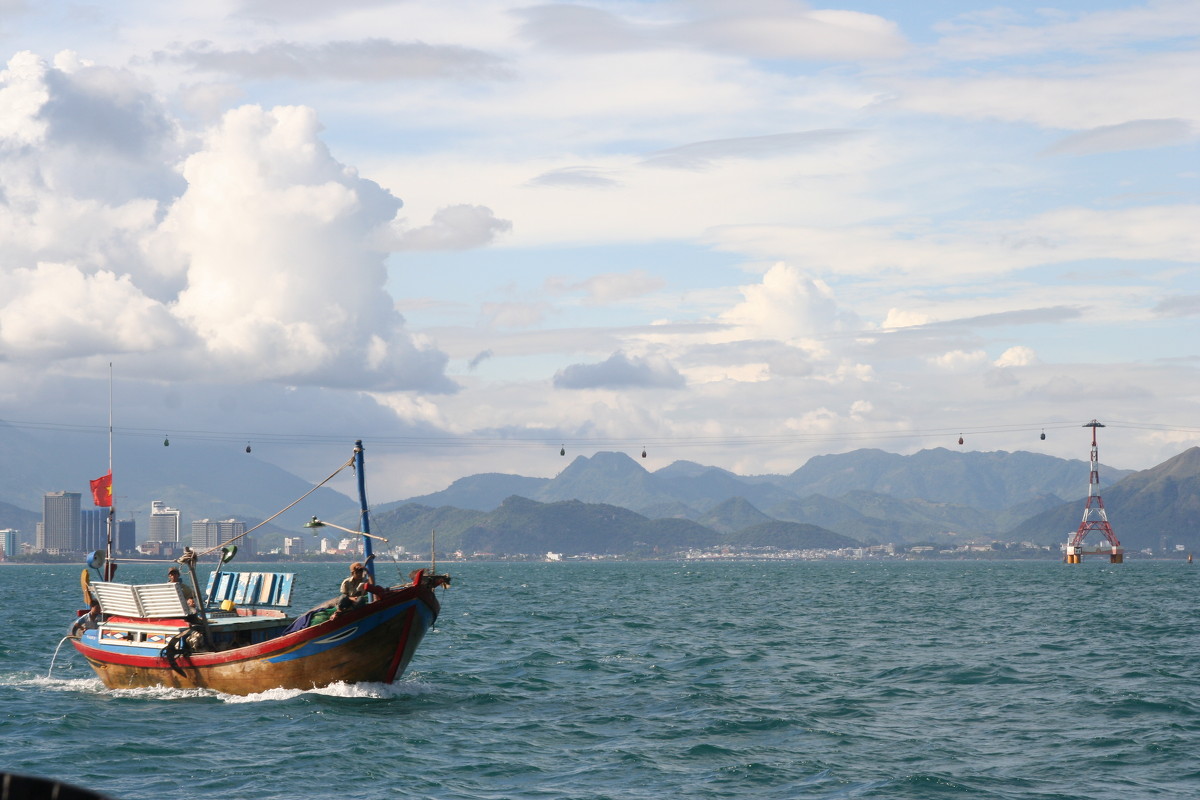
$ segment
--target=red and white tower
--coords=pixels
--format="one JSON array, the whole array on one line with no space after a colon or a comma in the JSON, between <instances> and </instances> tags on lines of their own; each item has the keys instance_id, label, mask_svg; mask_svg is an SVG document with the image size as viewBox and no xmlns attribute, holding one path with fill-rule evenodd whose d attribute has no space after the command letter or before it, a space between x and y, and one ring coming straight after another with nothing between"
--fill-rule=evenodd
<instances>
[{"instance_id":1,"label":"red and white tower","mask_svg":"<svg viewBox=\"0 0 1200 800\"><path fill-rule=\"evenodd\" d=\"M1102 499L1099 493L1097 428L1105 426L1094 419L1082 426L1092 428L1092 437L1090 459L1089 494L1080 526L1069 539L1065 549L1065 563L1081 563L1083 554L1083 541L1089 532L1095 530L1101 531L1111 546L1110 563L1123 563L1123 550L1109 523ZM1094 552L1103 553L1102 549Z\"/></svg>"}]
</instances>

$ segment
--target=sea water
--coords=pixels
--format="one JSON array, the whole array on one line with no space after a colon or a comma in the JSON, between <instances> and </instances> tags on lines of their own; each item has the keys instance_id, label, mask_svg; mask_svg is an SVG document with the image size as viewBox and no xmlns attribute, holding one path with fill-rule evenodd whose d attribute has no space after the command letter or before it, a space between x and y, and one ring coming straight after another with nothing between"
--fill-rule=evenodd
<instances>
[{"instance_id":1,"label":"sea water","mask_svg":"<svg viewBox=\"0 0 1200 800\"><path fill-rule=\"evenodd\" d=\"M1041 562L470 563L445 565L455 582L441 597L443 614L396 685L341 685L314 691L271 691L245 698L204 691L106 690L68 643L52 658L79 601L79 566L0 566L0 768L54 778L123 800L293 798L544 798L581 800L671 798L955 798L1116 800L1200 797L1200 570L1179 562L1132 561L1114 566L1095 559L1081 565ZM300 607L334 594L346 565L297 565ZM125 578L160 581L163 566L122 566ZM413 566L380 565L381 578L396 581Z\"/></svg>"}]
</instances>

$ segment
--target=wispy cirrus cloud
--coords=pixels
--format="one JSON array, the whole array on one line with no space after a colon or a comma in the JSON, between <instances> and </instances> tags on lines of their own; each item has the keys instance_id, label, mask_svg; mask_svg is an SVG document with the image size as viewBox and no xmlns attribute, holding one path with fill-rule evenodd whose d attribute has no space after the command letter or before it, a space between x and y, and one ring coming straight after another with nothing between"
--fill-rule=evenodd
<instances>
[{"instance_id":1,"label":"wispy cirrus cloud","mask_svg":"<svg viewBox=\"0 0 1200 800\"><path fill-rule=\"evenodd\" d=\"M750 57L826 61L895 58L909 49L898 25L882 16L849 10L813 9L805 3L788 0L747 0L736 4L693 4L688 16L667 23L657 16L639 19L594 7L574 4L541 5L521 10L523 35L541 47L569 52L607 53L637 50L691 48Z\"/></svg>"},{"instance_id":2,"label":"wispy cirrus cloud","mask_svg":"<svg viewBox=\"0 0 1200 800\"><path fill-rule=\"evenodd\" d=\"M1114 125L1100 127L1066 136L1042 152L1047 155L1079 156L1182 144L1195 139L1200 132L1190 121L1182 119L1164 119L1160 120L1135 120Z\"/></svg>"},{"instance_id":3,"label":"wispy cirrus cloud","mask_svg":"<svg viewBox=\"0 0 1200 800\"><path fill-rule=\"evenodd\" d=\"M859 135L855 130L816 130L698 142L658 151L647 156L643 163L653 166L681 168L698 168L717 160L738 158L755 159L768 159L837 144Z\"/></svg>"}]
</instances>

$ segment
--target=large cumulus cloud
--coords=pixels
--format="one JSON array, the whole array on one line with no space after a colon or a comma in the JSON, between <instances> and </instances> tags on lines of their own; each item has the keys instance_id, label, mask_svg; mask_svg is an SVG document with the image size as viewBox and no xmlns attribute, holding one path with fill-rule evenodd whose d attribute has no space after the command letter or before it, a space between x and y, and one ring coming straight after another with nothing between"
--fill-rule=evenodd
<instances>
[{"instance_id":1,"label":"large cumulus cloud","mask_svg":"<svg viewBox=\"0 0 1200 800\"><path fill-rule=\"evenodd\" d=\"M409 333L385 288L387 251L395 247L394 224L402 201L334 158L322 141L315 113L308 108L247 106L230 111L209 131L186 132L130 73L90 65L67 53L48 63L32 53L20 53L0 73L0 356L9 361L139 354L147 371L168 364L197 378L444 392L458 388L444 374L447 358L433 344Z\"/></svg>"}]
</instances>

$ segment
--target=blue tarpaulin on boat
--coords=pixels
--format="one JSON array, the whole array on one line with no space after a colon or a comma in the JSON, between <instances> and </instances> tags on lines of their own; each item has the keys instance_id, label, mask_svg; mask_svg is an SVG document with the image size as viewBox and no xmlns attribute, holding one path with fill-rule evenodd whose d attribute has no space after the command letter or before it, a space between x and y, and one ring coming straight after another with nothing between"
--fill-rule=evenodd
<instances>
[{"instance_id":1,"label":"blue tarpaulin on boat","mask_svg":"<svg viewBox=\"0 0 1200 800\"><path fill-rule=\"evenodd\" d=\"M294 573L250 572L223 572L211 574L205 594L214 603L218 604L225 600L231 600L237 605L282 607L291 605L291 596L294 580Z\"/></svg>"}]
</instances>

